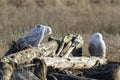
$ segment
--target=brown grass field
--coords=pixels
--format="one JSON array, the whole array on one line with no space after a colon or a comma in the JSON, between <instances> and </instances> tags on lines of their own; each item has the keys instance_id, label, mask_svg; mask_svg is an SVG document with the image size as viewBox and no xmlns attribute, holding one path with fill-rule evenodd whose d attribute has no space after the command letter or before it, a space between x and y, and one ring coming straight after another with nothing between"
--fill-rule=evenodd
<instances>
[{"instance_id":1,"label":"brown grass field","mask_svg":"<svg viewBox=\"0 0 120 80\"><path fill-rule=\"evenodd\" d=\"M78 33L82 35L84 39L85 43L83 47L83 55L88 56L89 56L87 46L88 48L88 42L91 34L95 32L100 32L103 34L105 42L106 42L107 50L107 57L109 60L120 61L120 0L0 0L0 47L1 45L0 52L0 56L3 56L5 52L9 49L9 44L10 44L12 40L16 40L23 35L25 35L30 29L34 27L34 25L39 24L49 25L52 27L53 31L53 32L52 36L59 37L60 37L68 33L78 34Z\"/></svg>"}]
</instances>

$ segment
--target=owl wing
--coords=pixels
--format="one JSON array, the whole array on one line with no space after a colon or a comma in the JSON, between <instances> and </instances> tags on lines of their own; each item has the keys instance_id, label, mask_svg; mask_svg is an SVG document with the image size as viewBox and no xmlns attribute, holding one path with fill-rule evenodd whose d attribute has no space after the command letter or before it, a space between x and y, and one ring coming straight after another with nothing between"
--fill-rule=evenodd
<instances>
[{"instance_id":1,"label":"owl wing","mask_svg":"<svg viewBox=\"0 0 120 80\"><path fill-rule=\"evenodd\" d=\"M91 41L89 44L88 50L91 56L95 55L96 54L95 49L96 51L96 47Z\"/></svg>"},{"instance_id":2,"label":"owl wing","mask_svg":"<svg viewBox=\"0 0 120 80\"><path fill-rule=\"evenodd\" d=\"M99 49L98 52L99 52L101 57L104 57L106 53L106 47L104 43L102 43L99 45Z\"/></svg>"}]
</instances>

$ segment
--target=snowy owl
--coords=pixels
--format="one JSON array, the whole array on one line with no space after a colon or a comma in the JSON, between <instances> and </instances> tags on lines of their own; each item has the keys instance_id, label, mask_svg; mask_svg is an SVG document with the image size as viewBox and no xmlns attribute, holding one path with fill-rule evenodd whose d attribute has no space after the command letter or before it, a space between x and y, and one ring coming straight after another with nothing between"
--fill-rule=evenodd
<instances>
[{"instance_id":1,"label":"snowy owl","mask_svg":"<svg viewBox=\"0 0 120 80\"><path fill-rule=\"evenodd\" d=\"M106 53L106 46L102 36L102 34L97 32L98 33L93 33L90 40L88 49L91 56L101 57L105 57Z\"/></svg>"},{"instance_id":2,"label":"snowy owl","mask_svg":"<svg viewBox=\"0 0 120 80\"><path fill-rule=\"evenodd\" d=\"M29 31L27 35L23 36L20 38L19 38L17 42L20 47L20 48L24 48L28 46L29 45L36 47L39 47L41 42L46 34L47 35L48 35L52 33L52 29L48 26L42 25L36 25L33 29Z\"/></svg>"}]
</instances>

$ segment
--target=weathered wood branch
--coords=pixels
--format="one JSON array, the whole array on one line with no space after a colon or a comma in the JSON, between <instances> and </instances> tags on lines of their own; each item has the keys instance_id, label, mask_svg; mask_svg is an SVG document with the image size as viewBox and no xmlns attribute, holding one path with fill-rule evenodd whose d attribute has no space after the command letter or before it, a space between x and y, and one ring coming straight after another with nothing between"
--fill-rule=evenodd
<instances>
[{"instance_id":1,"label":"weathered wood branch","mask_svg":"<svg viewBox=\"0 0 120 80\"><path fill-rule=\"evenodd\" d=\"M70 41L70 43L69 41L61 52L60 56L64 56L69 49L72 43L72 41Z\"/></svg>"},{"instance_id":2,"label":"weathered wood branch","mask_svg":"<svg viewBox=\"0 0 120 80\"><path fill-rule=\"evenodd\" d=\"M1 61L0 66L0 80L10 80L11 76L13 72L13 68L11 64L7 63L2 63Z\"/></svg>"},{"instance_id":3,"label":"weathered wood branch","mask_svg":"<svg viewBox=\"0 0 120 80\"><path fill-rule=\"evenodd\" d=\"M59 56L64 47L65 43L63 41L62 44L61 44L57 53L57 56Z\"/></svg>"},{"instance_id":4,"label":"weathered wood branch","mask_svg":"<svg viewBox=\"0 0 120 80\"><path fill-rule=\"evenodd\" d=\"M0 62L13 62L19 64L29 61L30 61L34 58L36 57L45 56L54 55L58 47L58 45L57 41L50 41L50 42L42 44L41 43L41 47L37 48L33 47L27 49L13 54L6 56L2 57L0 60Z\"/></svg>"},{"instance_id":5,"label":"weathered wood branch","mask_svg":"<svg viewBox=\"0 0 120 80\"><path fill-rule=\"evenodd\" d=\"M97 66L106 64L107 62L108 61L104 58L92 57L69 57L67 58L63 57L65 58L61 57L63 58L59 57L39 57L39 58L44 60L47 66L52 66L54 68L63 69L61 70L66 69L87 69L92 68Z\"/></svg>"},{"instance_id":6,"label":"weathered wood branch","mask_svg":"<svg viewBox=\"0 0 120 80\"><path fill-rule=\"evenodd\" d=\"M80 35L75 35L77 36L73 37L73 40L71 46L68 50L64 56L64 57L68 57L74 50L82 47L84 43L82 36L79 34Z\"/></svg>"},{"instance_id":7,"label":"weathered wood branch","mask_svg":"<svg viewBox=\"0 0 120 80\"><path fill-rule=\"evenodd\" d=\"M61 43L58 50L57 55L58 56L62 56L60 55L65 46L65 44L66 44L70 41L72 41L74 35L73 34L69 34L65 36L64 36L61 41Z\"/></svg>"},{"instance_id":8,"label":"weathered wood branch","mask_svg":"<svg viewBox=\"0 0 120 80\"><path fill-rule=\"evenodd\" d=\"M46 80L47 78L47 67L44 61L45 60L41 60L36 58L33 60L33 62L35 65L34 74L41 80Z\"/></svg>"},{"instance_id":9,"label":"weathered wood branch","mask_svg":"<svg viewBox=\"0 0 120 80\"><path fill-rule=\"evenodd\" d=\"M84 41L81 35L79 34L77 35L69 34L63 38L59 49L57 55L57 56L61 56L68 57L74 50L82 47L84 43Z\"/></svg>"}]
</instances>

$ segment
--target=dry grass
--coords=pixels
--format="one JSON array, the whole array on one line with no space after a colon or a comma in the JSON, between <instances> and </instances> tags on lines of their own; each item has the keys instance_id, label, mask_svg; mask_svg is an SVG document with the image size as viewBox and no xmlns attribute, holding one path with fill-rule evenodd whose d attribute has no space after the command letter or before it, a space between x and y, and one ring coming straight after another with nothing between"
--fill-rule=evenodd
<instances>
[{"instance_id":1,"label":"dry grass","mask_svg":"<svg viewBox=\"0 0 120 80\"><path fill-rule=\"evenodd\" d=\"M0 50L1 56L5 53L8 48L8 42L9 44L12 40L16 40L21 36L25 34L35 25L39 23L40 24L44 24L49 25L51 26L53 30L53 34L52 35L57 37L58 35L61 36L67 33L79 33L83 35L85 40L84 50L84 54L87 53L87 46L89 38L91 33L99 31L100 32L104 34L104 38L106 42L107 46L108 59L115 60L120 60L120 54L119 56L120 50L120 44L119 46L120 39L120 35L119 37L120 31L119 27L120 25L120 1L118 0L0 0L0 46L1 46Z\"/></svg>"}]
</instances>

